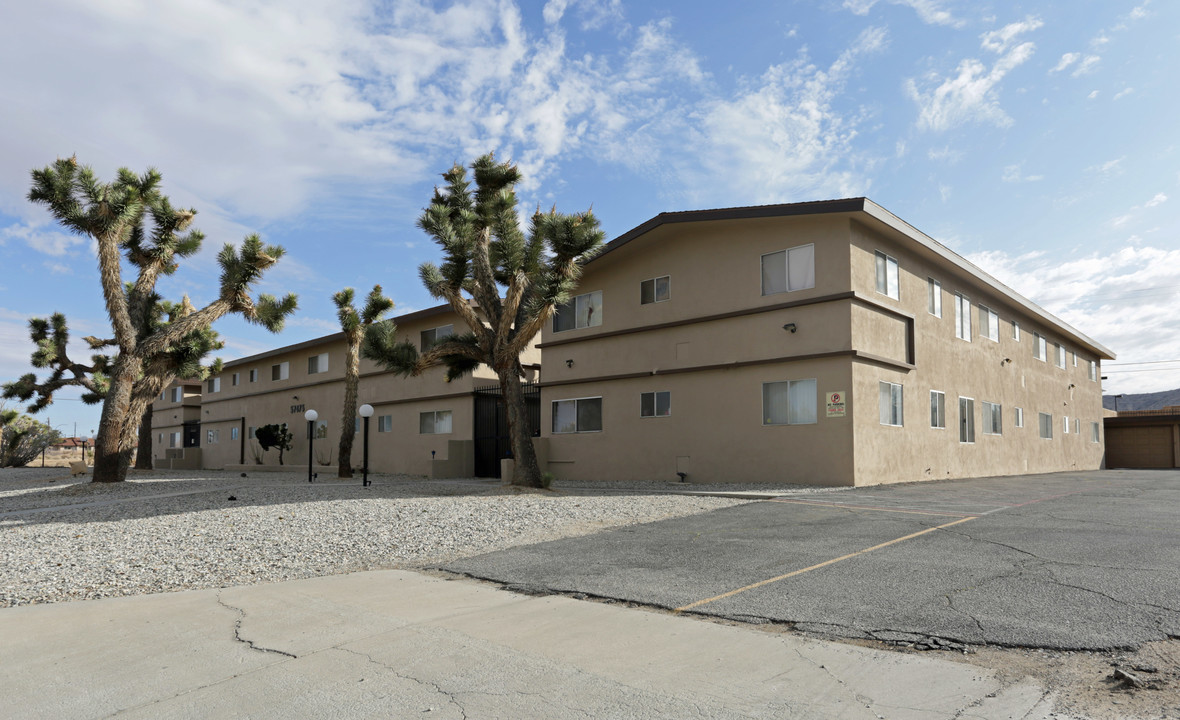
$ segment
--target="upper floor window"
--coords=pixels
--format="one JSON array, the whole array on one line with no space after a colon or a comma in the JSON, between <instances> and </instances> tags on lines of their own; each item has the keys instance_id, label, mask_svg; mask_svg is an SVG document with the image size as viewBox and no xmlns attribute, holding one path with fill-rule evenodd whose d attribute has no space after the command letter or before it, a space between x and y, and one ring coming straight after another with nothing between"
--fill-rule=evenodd
<instances>
[{"instance_id":1,"label":"upper floor window","mask_svg":"<svg viewBox=\"0 0 1180 720\"><path fill-rule=\"evenodd\" d=\"M175 387L171 389L172 401L178 403L183 401L184 393L183 388L179 387Z\"/></svg>"},{"instance_id":2,"label":"upper floor window","mask_svg":"<svg viewBox=\"0 0 1180 720\"><path fill-rule=\"evenodd\" d=\"M956 293L955 298L956 337L971 342L971 304L970 299L960 293Z\"/></svg>"},{"instance_id":3,"label":"upper floor window","mask_svg":"<svg viewBox=\"0 0 1180 720\"><path fill-rule=\"evenodd\" d=\"M784 292L815 288L814 244L808 244L781 251L761 255L762 296Z\"/></svg>"},{"instance_id":4,"label":"upper floor window","mask_svg":"<svg viewBox=\"0 0 1180 720\"><path fill-rule=\"evenodd\" d=\"M271 372L272 381L285 380L289 378L289 362L283 362L278 364L272 365Z\"/></svg>"},{"instance_id":5,"label":"upper floor window","mask_svg":"<svg viewBox=\"0 0 1180 720\"><path fill-rule=\"evenodd\" d=\"M876 289L878 293L882 293L893 299L899 299L899 269L897 260L878 250L875 254L876 258Z\"/></svg>"},{"instance_id":6,"label":"upper floor window","mask_svg":"<svg viewBox=\"0 0 1180 720\"><path fill-rule=\"evenodd\" d=\"M601 432L603 428L602 417L602 397L597 397L552 401L552 430L553 434L596 432Z\"/></svg>"},{"instance_id":7,"label":"upper floor window","mask_svg":"<svg viewBox=\"0 0 1180 720\"><path fill-rule=\"evenodd\" d=\"M805 379L799 380L763 383L763 416L765 425L798 424L815 424L817 420L817 379Z\"/></svg>"},{"instance_id":8,"label":"upper floor window","mask_svg":"<svg viewBox=\"0 0 1180 720\"><path fill-rule=\"evenodd\" d=\"M641 417L663 417L670 416L670 392L666 391L658 391L654 392L647 392L641 393Z\"/></svg>"},{"instance_id":9,"label":"upper floor window","mask_svg":"<svg viewBox=\"0 0 1180 720\"><path fill-rule=\"evenodd\" d=\"M452 412L448 410L446 411L430 411L420 413L420 434L450 434L452 431Z\"/></svg>"},{"instance_id":10,"label":"upper floor window","mask_svg":"<svg viewBox=\"0 0 1180 720\"><path fill-rule=\"evenodd\" d=\"M928 313L940 318L942 317L942 305L941 282L932 278L928 278Z\"/></svg>"},{"instance_id":11,"label":"upper floor window","mask_svg":"<svg viewBox=\"0 0 1180 720\"><path fill-rule=\"evenodd\" d=\"M252 369L249 371L248 378L250 383L256 382L258 378L258 369Z\"/></svg>"},{"instance_id":12,"label":"upper floor window","mask_svg":"<svg viewBox=\"0 0 1180 720\"><path fill-rule=\"evenodd\" d=\"M553 331L558 332L589 327L600 326L602 322L602 291L596 291L579 295L558 306L553 321Z\"/></svg>"},{"instance_id":13,"label":"upper floor window","mask_svg":"<svg viewBox=\"0 0 1180 720\"><path fill-rule=\"evenodd\" d=\"M328 371L328 353L322 353L308 357L308 375L322 373Z\"/></svg>"},{"instance_id":14,"label":"upper floor window","mask_svg":"<svg viewBox=\"0 0 1180 720\"><path fill-rule=\"evenodd\" d=\"M1016 406L1014 416L1014 426L1021 429L1024 425L1024 418L1023 409Z\"/></svg>"},{"instance_id":15,"label":"upper floor window","mask_svg":"<svg viewBox=\"0 0 1180 720\"><path fill-rule=\"evenodd\" d=\"M216 377L208 379L207 384L207 391L210 393L215 393L220 392L220 377Z\"/></svg>"},{"instance_id":16,"label":"upper floor window","mask_svg":"<svg viewBox=\"0 0 1180 720\"><path fill-rule=\"evenodd\" d=\"M981 305L979 306L980 326L980 335L994 341L998 342L999 333L998 328L998 314L986 307Z\"/></svg>"},{"instance_id":17,"label":"upper floor window","mask_svg":"<svg viewBox=\"0 0 1180 720\"><path fill-rule=\"evenodd\" d=\"M641 304L649 304L666 301L670 299L670 276L663 276L647 280L641 281Z\"/></svg>"},{"instance_id":18,"label":"upper floor window","mask_svg":"<svg viewBox=\"0 0 1180 720\"><path fill-rule=\"evenodd\" d=\"M1058 368L1066 368L1066 350L1064 346L1060 344L1055 344L1055 348L1056 364Z\"/></svg>"},{"instance_id":19,"label":"upper floor window","mask_svg":"<svg viewBox=\"0 0 1180 720\"><path fill-rule=\"evenodd\" d=\"M240 373L233 373L231 376L231 386L238 386L240 381Z\"/></svg>"},{"instance_id":20,"label":"upper floor window","mask_svg":"<svg viewBox=\"0 0 1180 720\"><path fill-rule=\"evenodd\" d=\"M1046 339L1038 333L1034 333L1033 355L1037 360L1046 361Z\"/></svg>"},{"instance_id":21,"label":"upper floor window","mask_svg":"<svg viewBox=\"0 0 1180 720\"><path fill-rule=\"evenodd\" d=\"M1088 361L1088 374L1089 380L1093 381L1097 381L1098 378L1097 373L1097 365L1096 361Z\"/></svg>"},{"instance_id":22,"label":"upper floor window","mask_svg":"<svg viewBox=\"0 0 1180 720\"><path fill-rule=\"evenodd\" d=\"M1021 338L1021 332L1020 327L1017 321L1013 320L1012 323L1012 336L1013 340L1019 342Z\"/></svg>"},{"instance_id":23,"label":"upper floor window","mask_svg":"<svg viewBox=\"0 0 1180 720\"><path fill-rule=\"evenodd\" d=\"M454 334L453 325L446 325L435 328L425 330L420 333L420 347L421 351L425 351L441 340Z\"/></svg>"}]
</instances>

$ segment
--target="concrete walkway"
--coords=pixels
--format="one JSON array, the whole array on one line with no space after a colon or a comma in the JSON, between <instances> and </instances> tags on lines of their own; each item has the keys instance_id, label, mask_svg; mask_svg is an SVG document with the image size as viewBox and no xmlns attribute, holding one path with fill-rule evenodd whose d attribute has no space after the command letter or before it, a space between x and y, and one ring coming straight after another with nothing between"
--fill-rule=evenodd
<instances>
[{"instance_id":1,"label":"concrete walkway","mask_svg":"<svg viewBox=\"0 0 1180 720\"><path fill-rule=\"evenodd\" d=\"M466 581L450 581L404 571L378 571L263 585L0 609L0 715L24 718L295 718L587 718L914 718L1047 718L1052 700L1031 680L1005 686L988 670L927 655L892 653L562 597L529 597Z\"/></svg>"}]
</instances>

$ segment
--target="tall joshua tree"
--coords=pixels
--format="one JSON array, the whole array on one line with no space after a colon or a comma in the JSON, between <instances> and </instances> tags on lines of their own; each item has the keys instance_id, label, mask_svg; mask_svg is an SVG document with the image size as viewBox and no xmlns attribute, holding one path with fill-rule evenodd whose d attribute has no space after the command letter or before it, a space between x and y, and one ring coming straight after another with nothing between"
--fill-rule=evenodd
<instances>
[{"instance_id":1,"label":"tall joshua tree","mask_svg":"<svg viewBox=\"0 0 1180 720\"><path fill-rule=\"evenodd\" d=\"M431 205L421 216L417 225L444 249L445 259L441 267L427 262L419 267L420 278L433 297L446 300L470 329L467 333L447 337L420 354L413 342L396 340L394 331L383 323L372 325L366 333L363 354L402 375L416 375L435 365L446 365L448 380L459 377L485 363L496 371L506 405L515 466L513 484L541 487L541 475L531 438L533 433L522 391L520 356L560 304L568 300L581 274L581 263L595 256L602 246L603 234L592 212L568 214L534 212L527 237L519 227L514 187L522 175L512 163L497 163L490 153L471 164L476 187L473 194L464 167L457 164L444 174L445 188L436 188Z\"/></svg>"},{"instance_id":2,"label":"tall joshua tree","mask_svg":"<svg viewBox=\"0 0 1180 720\"><path fill-rule=\"evenodd\" d=\"M338 478L352 478L351 454L355 437L355 419L357 415L357 404L360 369L360 349L366 329L382 319L383 315L394 307L393 301L383 295L381 286L376 284L367 297L365 305L359 313L353 306L354 288L346 288L334 294L333 299L338 309L338 317L347 342L347 351L345 371L345 394L339 445Z\"/></svg>"},{"instance_id":3,"label":"tall joshua tree","mask_svg":"<svg viewBox=\"0 0 1180 720\"><path fill-rule=\"evenodd\" d=\"M159 302L154 288L160 276L175 273L178 259L196 254L205 235L189 228L197 211L176 209L160 191L161 173L151 168L141 176L122 168L113 182L101 182L90 169L70 158L33 172L29 201L44 204L66 229L95 239L104 300L112 328L112 338L85 338L93 351L111 348L113 355L94 354L89 365L72 361L65 352L68 332L65 316L56 313L50 321L33 318L29 327L37 348L31 359L35 368L53 368L49 377L40 383L32 372L4 387L4 395L26 401L37 395L29 410L35 412L52 403L54 391L68 385L85 387L84 400L104 404L95 445L94 482L125 481L139 424L149 403L181 372L178 365L202 349L201 344L185 341L208 330L214 321L233 312L276 333L297 304L293 293L280 300L271 295L249 296L252 285L284 254L282 247L264 245L257 235L246 236L239 248L227 243L218 255L221 272L219 296L205 307L180 315L156 330L147 319ZM121 263L125 259L137 272L136 278L124 286Z\"/></svg>"}]
</instances>

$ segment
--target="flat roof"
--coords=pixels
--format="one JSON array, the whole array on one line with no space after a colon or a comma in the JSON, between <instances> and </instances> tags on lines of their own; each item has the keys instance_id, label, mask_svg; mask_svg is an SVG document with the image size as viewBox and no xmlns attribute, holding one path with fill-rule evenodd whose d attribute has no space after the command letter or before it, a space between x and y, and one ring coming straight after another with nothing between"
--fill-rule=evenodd
<instances>
[{"instance_id":1,"label":"flat roof","mask_svg":"<svg viewBox=\"0 0 1180 720\"><path fill-rule=\"evenodd\" d=\"M606 244L601 252L585 264L590 265L634 240L666 224L695 222L833 214L844 214L861 219L871 226L888 231L894 236L910 241L977 280L991 287L1008 301L1061 332L1077 343L1086 347L1104 359L1116 359L1114 352L1037 305L946 246L932 238L866 197L767 205L736 207L660 213Z\"/></svg>"}]
</instances>

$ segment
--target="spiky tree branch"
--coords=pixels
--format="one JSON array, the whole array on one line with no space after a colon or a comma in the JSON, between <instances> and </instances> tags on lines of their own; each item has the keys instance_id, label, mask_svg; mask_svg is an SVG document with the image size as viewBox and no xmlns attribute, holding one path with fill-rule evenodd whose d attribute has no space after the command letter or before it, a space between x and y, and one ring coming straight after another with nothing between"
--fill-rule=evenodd
<instances>
[{"instance_id":1,"label":"spiky tree branch","mask_svg":"<svg viewBox=\"0 0 1180 720\"><path fill-rule=\"evenodd\" d=\"M360 350L366 329L381 320L383 315L393 309L394 303L384 295L380 285L376 285L368 295L364 306L359 313L353 306L354 288L346 288L333 295L333 300L338 310L338 318L346 338L345 393L339 448L338 476L343 478L352 477L351 455L355 436L354 420L356 416L360 369ZM392 321L383 324L393 326Z\"/></svg>"}]
</instances>

